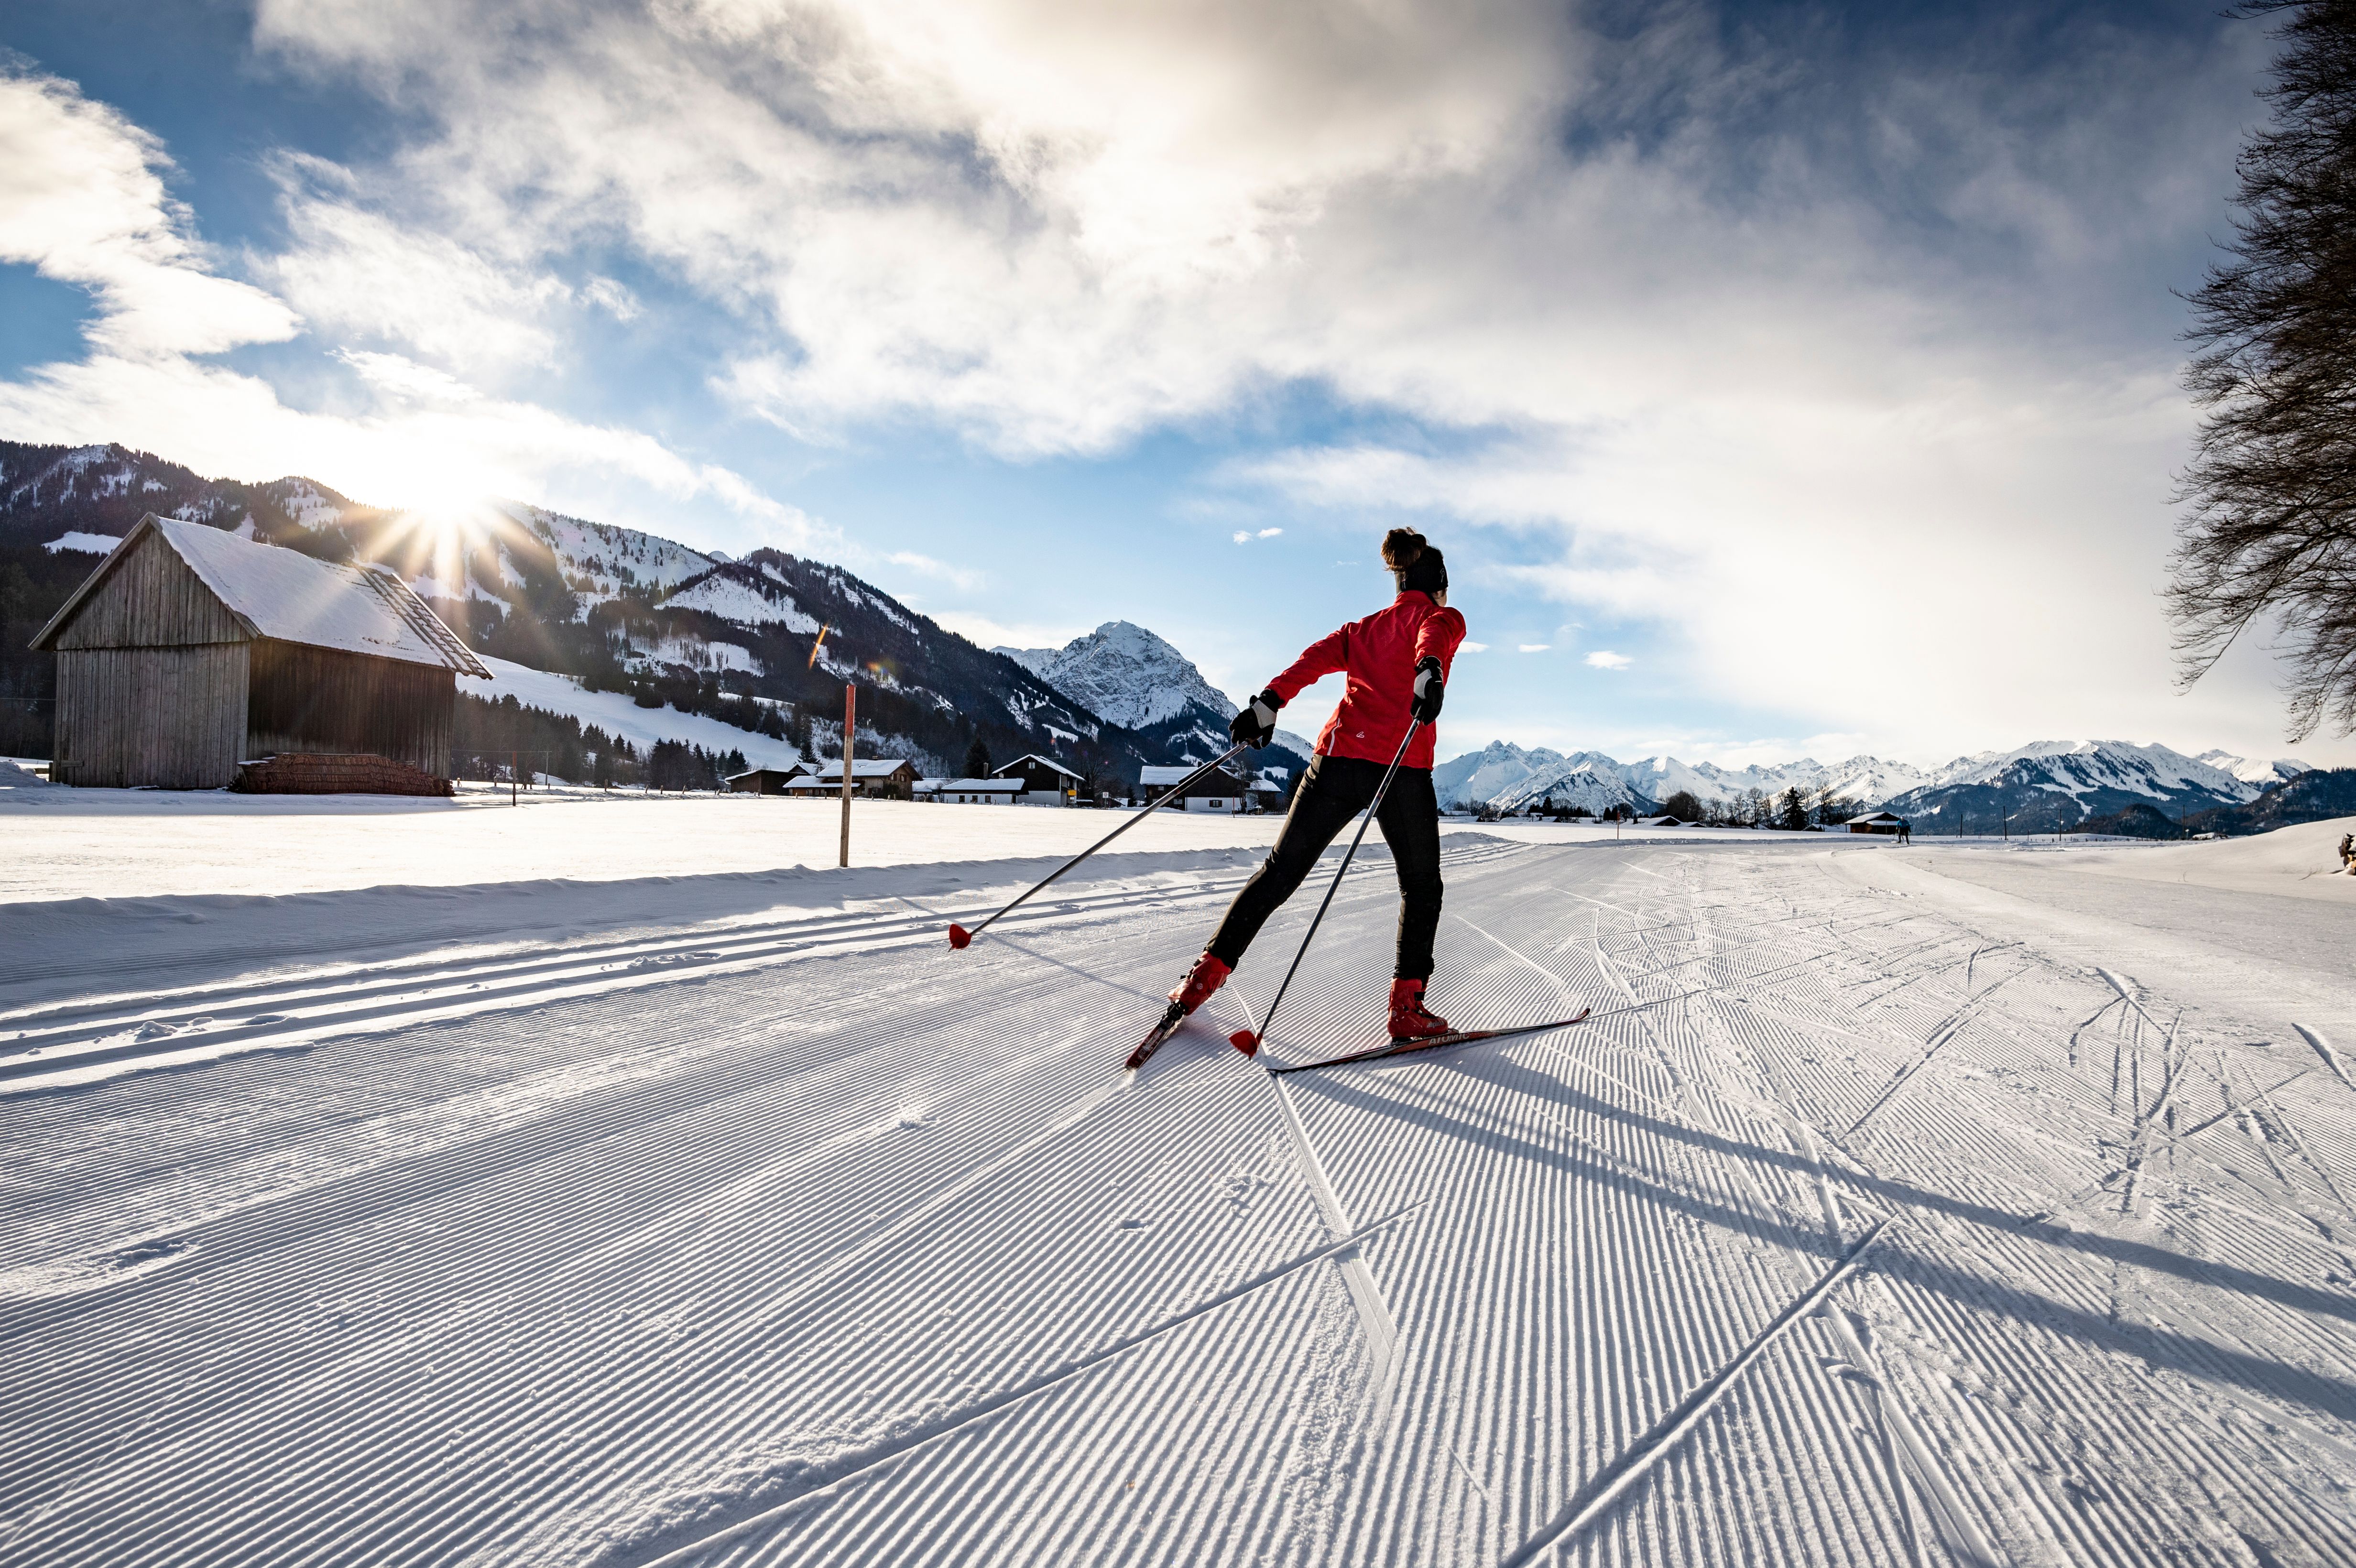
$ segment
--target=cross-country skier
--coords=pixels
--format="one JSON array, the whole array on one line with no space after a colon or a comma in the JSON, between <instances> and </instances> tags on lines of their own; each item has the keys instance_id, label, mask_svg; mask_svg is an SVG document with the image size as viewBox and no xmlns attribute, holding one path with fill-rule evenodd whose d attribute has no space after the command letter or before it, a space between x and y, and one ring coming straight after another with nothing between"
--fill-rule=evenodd
<instances>
[{"instance_id":1,"label":"cross-country skier","mask_svg":"<svg viewBox=\"0 0 2356 1568\"><path fill-rule=\"evenodd\" d=\"M1380 550L1398 584L1397 597L1387 608L1342 627L1309 647L1235 717L1229 731L1235 741L1263 748L1273 739L1278 711L1298 692L1327 674L1345 673L1346 691L1321 736L1272 852L1237 896L1210 943L1170 997L1189 1015L1223 985L1267 920L1295 891L1341 829L1369 805L1413 719L1422 723L1383 798L1376 819L1392 854L1402 894L1389 1028L1394 1040L1422 1039L1448 1032L1450 1026L1423 1004L1442 900L1436 795L1431 776L1434 732L1453 655L1466 633L1463 616L1447 606L1448 579L1441 552L1411 528L1393 528Z\"/></svg>"}]
</instances>

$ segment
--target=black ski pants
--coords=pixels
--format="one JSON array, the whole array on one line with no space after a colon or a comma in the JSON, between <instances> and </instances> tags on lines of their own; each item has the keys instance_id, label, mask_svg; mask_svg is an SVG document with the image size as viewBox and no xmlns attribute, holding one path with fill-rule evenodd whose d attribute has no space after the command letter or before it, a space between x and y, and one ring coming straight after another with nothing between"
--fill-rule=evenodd
<instances>
[{"instance_id":1,"label":"black ski pants","mask_svg":"<svg viewBox=\"0 0 2356 1568\"><path fill-rule=\"evenodd\" d=\"M1269 855L1235 899L1208 946L1209 953L1234 967L1269 917L1300 887L1329 844L1372 802L1387 765L1360 759L1322 755L1313 759L1294 796L1280 835ZM1376 813L1376 823L1391 850L1402 896L1395 974L1398 978L1426 980L1433 970L1433 944L1442 903L1437 802L1430 769L1399 768Z\"/></svg>"}]
</instances>

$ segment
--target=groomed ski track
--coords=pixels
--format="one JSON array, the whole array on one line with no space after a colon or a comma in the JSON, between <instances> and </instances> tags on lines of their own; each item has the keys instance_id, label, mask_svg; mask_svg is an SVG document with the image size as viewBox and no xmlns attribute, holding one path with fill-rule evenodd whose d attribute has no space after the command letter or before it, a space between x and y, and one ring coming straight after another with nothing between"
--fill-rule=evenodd
<instances>
[{"instance_id":1,"label":"groomed ski track","mask_svg":"<svg viewBox=\"0 0 2356 1568\"><path fill-rule=\"evenodd\" d=\"M1 1010L0 1565L919 1563L2318 1564L2356 1562L2356 1109L2333 1019L2240 1015L2170 993L2169 974L2064 955L1940 901L1937 872L1838 844L1543 848L1451 837L1436 1008L1468 1027L1594 1008L1576 1028L1273 1082L1223 1040L1256 1018L1313 903L1280 914L1231 986L1136 1075L1116 1068L1237 883L1228 871L1128 892L1076 883L951 954L934 899ZM1290 1061L1347 1050L1378 1029L1397 895L1379 857L1347 879L1266 1050Z\"/></svg>"}]
</instances>

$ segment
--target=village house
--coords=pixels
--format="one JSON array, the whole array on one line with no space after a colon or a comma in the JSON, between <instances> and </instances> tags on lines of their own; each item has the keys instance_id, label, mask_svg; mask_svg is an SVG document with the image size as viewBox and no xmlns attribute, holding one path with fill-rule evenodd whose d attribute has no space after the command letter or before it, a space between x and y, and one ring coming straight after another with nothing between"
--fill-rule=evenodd
<instances>
[{"instance_id":1,"label":"village house","mask_svg":"<svg viewBox=\"0 0 2356 1568\"><path fill-rule=\"evenodd\" d=\"M1024 785L1020 804L1048 805L1075 805L1087 782L1081 774L1044 756L1032 752L991 770L992 778L1020 780Z\"/></svg>"},{"instance_id":2,"label":"village house","mask_svg":"<svg viewBox=\"0 0 2356 1568\"><path fill-rule=\"evenodd\" d=\"M1025 792L1024 781L1019 778L991 778L927 779L917 781L915 793L915 799L945 804L995 805L1021 805Z\"/></svg>"},{"instance_id":3,"label":"village house","mask_svg":"<svg viewBox=\"0 0 2356 1568\"><path fill-rule=\"evenodd\" d=\"M783 795L796 780L808 778L809 771L806 765L796 764L786 768L757 768L728 777L724 782L728 792ZM839 770L835 776L839 786Z\"/></svg>"},{"instance_id":4,"label":"village house","mask_svg":"<svg viewBox=\"0 0 2356 1568\"><path fill-rule=\"evenodd\" d=\"M904 759L854 759L851 779L853 795L862 798L913 799L917 776L913 763ZM798 796L840 795L843 782L842 763L839 760L819 762L814 768L785 783L784 793Z\"/></svg>"},{"instance_id":5,"label":"village house","mask_svg":"<svg viewBox=\"0 0 2356 1568\"><path fill-rule=\"evenodd\" d=\"M248 787L446 793L458 675L490 679L490 672L394 573L380 568L328 562L208 526L145 515L32 640L58 656L54 781L79 785L211 789L240 781L241 762L278 756L277 783L252 783L273 770L248 770Z\"/></svg>"},{"instance_id":6,"label":"village house","mask_svg":"<svg viewBox=\"0 0 2356 1568\"><path fill-rule=\"evenodd\" d=\"M1187 785L1182 800L1173 802L1167 809L1181 809L1190 812L1243 813L1249 804L1248 788L1242 780L1217 769ZM1151 801L1188 778L1195 771L1193 765L1146 765L1140 770L1141 795Z\"/></svg>"}]
</instances>

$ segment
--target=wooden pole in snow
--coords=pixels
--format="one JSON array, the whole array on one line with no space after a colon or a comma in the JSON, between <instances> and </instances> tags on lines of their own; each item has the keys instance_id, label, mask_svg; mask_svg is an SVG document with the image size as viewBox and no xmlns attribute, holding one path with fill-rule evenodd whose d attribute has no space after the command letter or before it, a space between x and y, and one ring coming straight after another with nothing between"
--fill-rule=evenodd
<instances>
[{"instance_id":1,"label":"wooden pole in snow","mask_svg":"<svg viewBox=\"0 0 2356 1568\"><path fill-rule=\"evenodd\" d=\"M851 825L851 810L852 795L852 765L855 743L855 686L846 683L841 764L842 770L840 866L847 869L850 863Z\"/></svg>"}]
</instances>

